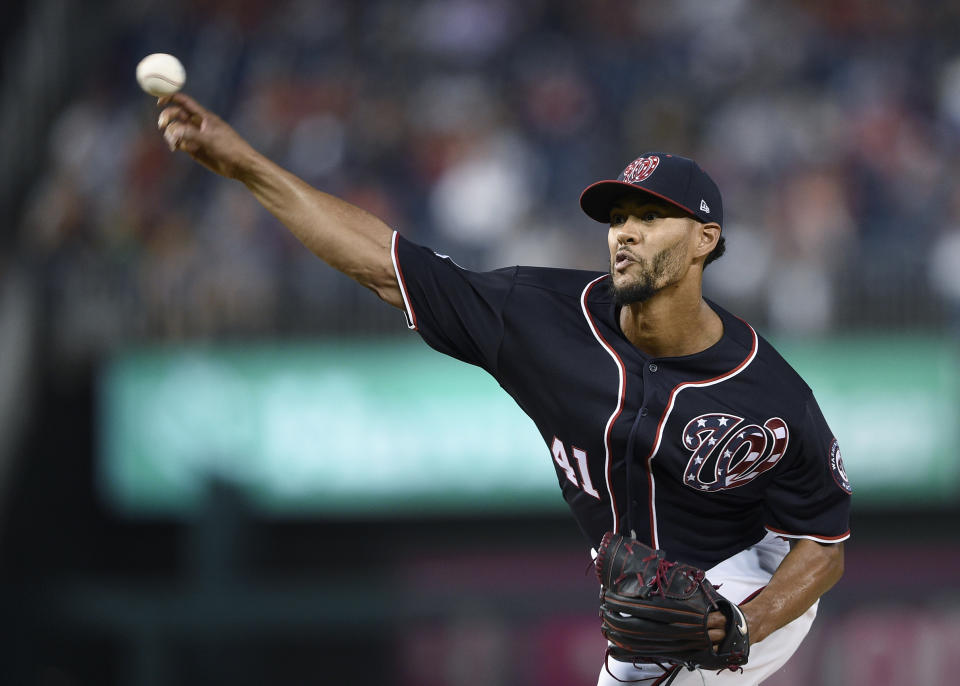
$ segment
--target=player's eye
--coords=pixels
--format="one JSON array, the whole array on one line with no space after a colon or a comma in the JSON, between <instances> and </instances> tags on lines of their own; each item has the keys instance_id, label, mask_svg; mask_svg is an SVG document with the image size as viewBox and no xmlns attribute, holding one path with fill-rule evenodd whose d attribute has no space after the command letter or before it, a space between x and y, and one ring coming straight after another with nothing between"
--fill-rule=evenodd
<instances>
[{"instance_id":1,"label":"player's eye","mask_svg":"<svg viewBox=\"0 0 960 686\"><path fill-rule=\"evenodd\" d=\"M641 219L645 222L650 222L656 220L662 216L660 212L652 210L649 210L642 213Z\"/></svg>"},{"instance_id":2,"label":"player's eye","mask_svg":"<svg viewBox=\"0 0 960 686\"><path fill-rule=\"evenodd\" d=\"M626 215L621 213L611 213L610 220L610 226L620 226L626 222Z\"/></svg>"}]
</instances>

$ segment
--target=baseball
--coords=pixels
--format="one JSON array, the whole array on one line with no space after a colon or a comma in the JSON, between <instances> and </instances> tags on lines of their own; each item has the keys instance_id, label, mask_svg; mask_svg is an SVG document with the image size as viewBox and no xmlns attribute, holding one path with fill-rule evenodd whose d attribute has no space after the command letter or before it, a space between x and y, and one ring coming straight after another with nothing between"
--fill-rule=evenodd
<instances>
[{"instance_id":1,"label":"baseball","mask_svg":"<svg viewBox=\"0 0 960 686\"><path fill-rule=\"evenodd\" d=\"M178 92L183 86L186 79L185 69L181 63L175 56L164 53L153 53L143 58L136 67L136 77L139 84L144 91L155 96L165 96Z\"/></svg>"}]
</instances>

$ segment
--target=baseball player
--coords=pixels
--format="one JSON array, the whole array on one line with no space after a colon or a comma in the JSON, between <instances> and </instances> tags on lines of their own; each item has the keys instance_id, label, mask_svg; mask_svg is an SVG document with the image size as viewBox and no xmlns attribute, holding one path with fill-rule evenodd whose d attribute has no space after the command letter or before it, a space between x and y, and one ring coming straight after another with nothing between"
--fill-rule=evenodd
<instances>
[{"instance_id":1,"label":"baseball player","mask_svg":"<svg viewBox=\"0 0 960 686\"><path fill-rule=\"evenodd\" d=\"M555 467L561 492L592 548L610 531L628 535L678 560L700 567L726 598L738 604L750 636L750 659L741 671L685 670L678 666L607 660L598 680L604 686L626 680L652 684L757 684L785 663L810 628L820 597L841 577L851 492L838 446L807 384L750 325L701 295L703 268L724 251L722 196L711 178L692 160L663 153L646 153L629 164L617 180L604 180L587 187L579 202L589 217L608 225L609 273L516 266L478 274L406 239L364 210L315 189L255 151L228 125L184 94L161 99L159 126L171 150L182 150L215 173L240 181L315 254L405 313L407 322L432 348L487 370L536 423ZM710 640L717 644L725 634L723 615L709 614Z\"/></svg>"}]
</instances>

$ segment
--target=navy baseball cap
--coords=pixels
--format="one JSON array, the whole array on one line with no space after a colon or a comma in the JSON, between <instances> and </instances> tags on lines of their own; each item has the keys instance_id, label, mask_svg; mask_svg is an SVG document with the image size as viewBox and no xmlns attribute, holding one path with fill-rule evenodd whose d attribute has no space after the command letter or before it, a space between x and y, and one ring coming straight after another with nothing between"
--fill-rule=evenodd
<instances>
[{"instance_id":1,"label":"navy baseball cap","mask_svg":"<svg viewBox=\"0 0 960 686\"><path fill-rule=\"evenodd\" d=\"M584 190L580 198L580 204L585 213L598 222L609 223L611 207L629 191L639 191L674 205L703 223L716 223L722 226L722 200L718 187L708 174L694 161L684 157L664 153L650 152L642 155L630 163L616 180L605 180L594 183Z\"/></svg>"}]
</instances>

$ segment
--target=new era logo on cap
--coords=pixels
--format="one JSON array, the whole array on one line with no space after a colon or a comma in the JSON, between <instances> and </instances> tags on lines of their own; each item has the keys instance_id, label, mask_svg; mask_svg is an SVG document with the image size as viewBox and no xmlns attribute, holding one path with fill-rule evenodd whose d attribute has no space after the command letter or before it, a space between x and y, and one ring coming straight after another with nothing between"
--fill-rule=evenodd
<instances>
[{"instance_id":1,"label":"new era logo on cap","mask_svg":"<svg viewBox=\"0 0 960 686\"><path fill-rule=\"evenodd\" d=\"M592 219L608 224L612 206L627 194L639 192L673 204L701 222L722 224L722 201L719 190L708 174L691 159L666 153L645 153L628 164L616 180L605 180L592 184L582 194L580 200L581 207Z\"/></svg>"}]
</instances>

